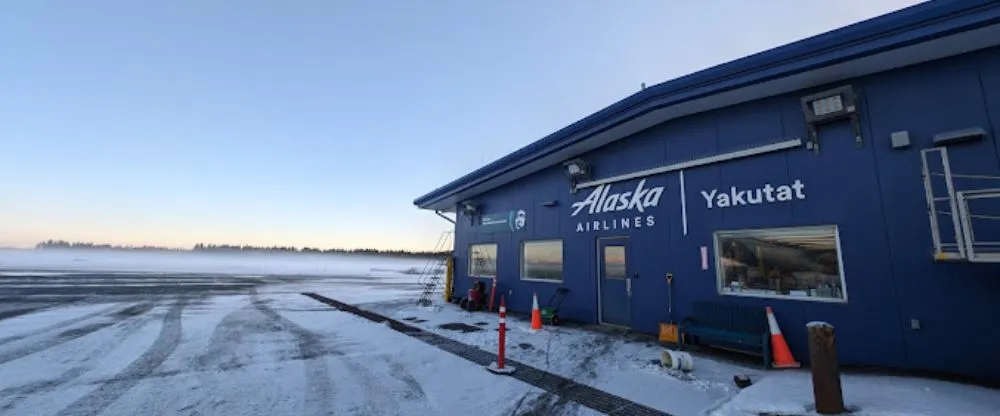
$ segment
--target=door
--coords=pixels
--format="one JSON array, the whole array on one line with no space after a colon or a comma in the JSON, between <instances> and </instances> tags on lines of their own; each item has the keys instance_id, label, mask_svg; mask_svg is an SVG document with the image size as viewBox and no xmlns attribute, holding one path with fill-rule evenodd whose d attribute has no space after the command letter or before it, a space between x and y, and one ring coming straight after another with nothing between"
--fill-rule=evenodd
<instances>
[{"instance_id":1,"label":"door","mask_svg":"<svg viewBox=\"0 0 1000 416\"><path fill-rule=\"evenodd\" d=\"M629 272L628 237L623 237L598 239L598 269L600 324L630 327L630 319L631 281Z\"/></svg>"}]
</instances>

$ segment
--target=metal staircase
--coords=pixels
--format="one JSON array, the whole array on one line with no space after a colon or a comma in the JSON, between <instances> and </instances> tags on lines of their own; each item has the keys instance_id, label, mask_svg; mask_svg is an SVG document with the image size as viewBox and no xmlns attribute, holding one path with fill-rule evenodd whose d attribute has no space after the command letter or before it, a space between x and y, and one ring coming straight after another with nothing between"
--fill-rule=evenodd
<instances>
[{"instance_id":1,"label":"metal staircase","mask_svg":"<svg viewBox=\"0 0 1000 416\"><path fill-rule=\"evenodd\" d=\"M434 248L434 252L438 252L447 253L431 260L427 263L418 278L418 283L422 290L421 296L418 301L418 305L426 306L432 304L432 297L436 294L440 293L439 287L444 280L445 286L444 294L446 297L450 296L450 289L453 270L452 256L453 246L453 231L445 231L441 235Z\"/></svg>"},{"instance_id":2,"label":"metal staircase","mask_svg":"<svg viewBox=\"0 0 1000 416\"><path fill-rule=\"evenodd\" d=\"M937 147L921 150L922 172L932 236L935 261L962 261L986 263L1000 263L1000 243L997 239L1000 235L1000 176L957 174L952 172L947 147ZM956 178L961 179L964 184L976 183L963 189L955 184Z\"/></svg>"}]
</instances>

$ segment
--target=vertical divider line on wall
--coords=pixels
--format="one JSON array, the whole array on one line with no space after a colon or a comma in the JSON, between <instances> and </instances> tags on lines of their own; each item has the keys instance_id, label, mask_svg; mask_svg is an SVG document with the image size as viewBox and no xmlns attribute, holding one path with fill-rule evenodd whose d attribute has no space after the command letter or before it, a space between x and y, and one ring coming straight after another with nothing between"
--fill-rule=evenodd
<instances>
[{"instance_id":1,"label":"vertical divider line on wall","mask_svg":"<svg viewBox=\"0 0 1000 416\"><path fill-rule=\"evenodd\" d=\"M876 173L873 178L878 190L880 221L884 224L882 237L889 257L887 264L889 271L887 276L891 283L890 288L894 303L900 306L899 283L897 279L899 275L896 270L897 261L908 254L897 250L892 243L888 214L891 210L886 200L886 194L882 182L884 178L880 173L879 147L873 145L867 147L872 154L872 159ZM897 324L900 330L899 338L901 361L905 363L910 363L908 343L908 338L905 334L909 327L906 323L903 307L896 307ZM859 94L858 103L862 112L866 114L871 114L871 107L868 94ZM875 138L875 117L869 116L862 121L867 131L867 137ZM840 264L843 265L843 254L838 227L837 246ZM841 269L845 286L844 294L847 294L846 287L847 277ZM936 230L936 225L932 221L932 229ZM861 84L860 90L864 90L865 86ZM920 159L924 159L923 152ZM934 241L940 241L936 237ZM921 164L926 167L925 163Z\"/></svg>"},{"instance_id":2,"label":"vertical divider line on wall","mask_svg":"<svg viewBox=\"0 0 1000 416\"><path fill-rule=\"evenodd\" d=\"M679 181L682 225L683 234L685 237L688 233L687 211L686 208L686 197L685 182L684 171L683 169L679 171Z\"/></svg>"}]
</instances>

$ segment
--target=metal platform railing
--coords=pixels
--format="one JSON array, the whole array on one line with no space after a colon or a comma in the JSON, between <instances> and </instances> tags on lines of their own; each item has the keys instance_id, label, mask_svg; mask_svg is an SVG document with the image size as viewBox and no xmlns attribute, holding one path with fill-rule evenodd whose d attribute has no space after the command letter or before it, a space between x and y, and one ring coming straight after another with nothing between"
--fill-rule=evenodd
<instances>
[{"instance_id":1,"label":"metal platform railing","mask_svg":"<svg viewBox=\"0 0 1000 416\"><path fill-rule=\"evenodd\" d=\"M1000 241L989 239L997 237L1000 233L990 229L977 234L977 225L983 225L1000 231L1000 176L986 175L957 174L952 171L947 148L943 146L921 150L922 172L934 251L934 259L940 261L962 261L992 263L1000 263ZM969 189L958 190L955 182L956 178L981 183L996 181L985 187L974 186ZM943 180L946 195L939 196L935 192L935 177ZM991 206L974 211L972 204L976 202L995 200ZM931 169L931 160L936 160L940 166L940 170ZM942 224L942 219L947 219L946 224ZM946 238L950 234L953 238Z\"/></svg>"}]
</instances>

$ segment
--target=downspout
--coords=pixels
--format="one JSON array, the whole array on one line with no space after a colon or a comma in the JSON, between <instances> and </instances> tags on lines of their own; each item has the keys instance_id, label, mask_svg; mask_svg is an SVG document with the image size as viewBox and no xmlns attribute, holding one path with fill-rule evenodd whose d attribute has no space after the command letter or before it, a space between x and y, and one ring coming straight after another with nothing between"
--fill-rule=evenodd
<instances>
[{"instance_id":1,"label":"downspout","mask_svg":"<svg viewBox=\"0 0 1000 416\"><path fill-rule=\"evenodd\" d=\"M439 210L435 210L434 213L438 216L453 224L455 224L455 220L452 219L446 216Z\"/></svg>"}]
</instances>

